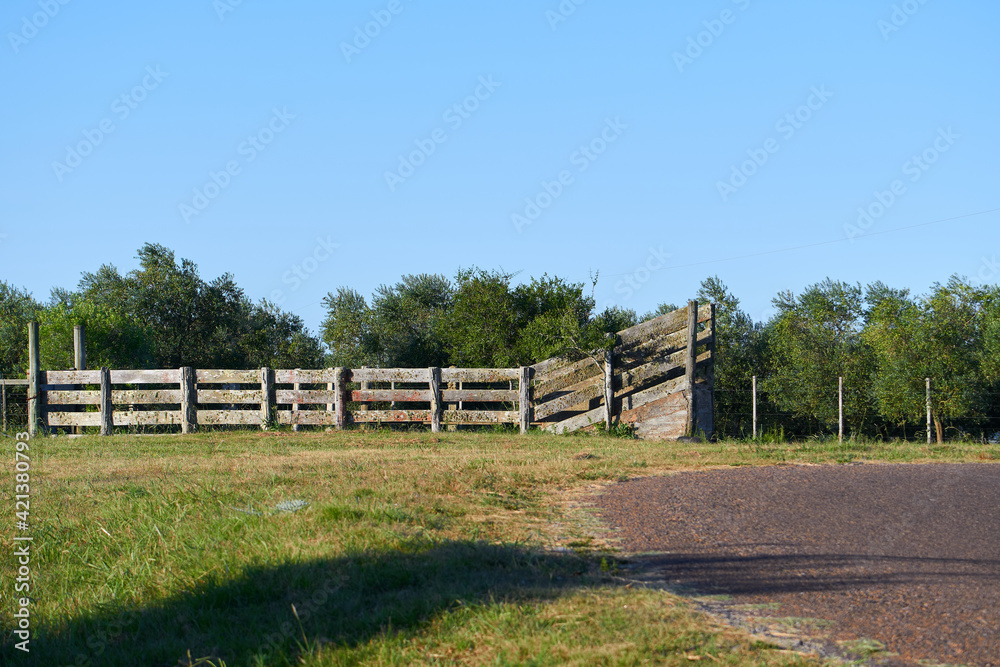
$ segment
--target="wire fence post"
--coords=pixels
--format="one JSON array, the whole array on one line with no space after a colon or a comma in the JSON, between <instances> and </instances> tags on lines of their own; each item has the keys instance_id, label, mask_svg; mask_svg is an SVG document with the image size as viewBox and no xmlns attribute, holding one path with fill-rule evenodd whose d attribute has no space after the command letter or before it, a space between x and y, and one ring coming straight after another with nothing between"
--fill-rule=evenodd
<instances>
[{"instance_id":1,"label":"wire fence post","mask_svg":"<svg viewBox=\"0 0 1000 667\"><path fill-rule=\"evenodd\" d=\"M932 412L931 389L931 379L926 377L926 414L927 436L927 445L932 445L932 439L931 432L932 426Z\"/></svg>"},{"instance_id":2,"label":"wire fence post","mask_svg":"<svg viewBox=\"0 0 1000 667\"><path fill-rule=\"evenodd\" d=\"M838 433L839 443L843 444L844 434L844 399L843 390L844 388L843 377L838 377L838 402L839 406L838 429Z\"/></svg>"},{"instance_id":3,"label":"wire fence post","mask_svg":"<svg viewBox=\"0 0 1000 667\"><path fill-rule=\"evenodd\" d=\"M758 426L757 405L757 377L755 374L752 378L752 417L753 439L757 439Z\"/></svg>"}]
</instances>

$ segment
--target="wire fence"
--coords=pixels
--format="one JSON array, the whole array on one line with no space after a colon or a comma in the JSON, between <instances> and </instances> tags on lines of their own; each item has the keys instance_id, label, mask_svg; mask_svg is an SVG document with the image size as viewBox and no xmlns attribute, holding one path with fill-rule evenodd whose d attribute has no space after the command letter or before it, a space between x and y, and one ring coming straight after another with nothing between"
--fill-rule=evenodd
<instances>
[{"instance_id":1,"label":"wire fence","mask_svg":"<svg viewBox=\"0 0 1000 667\"><path fill-rule=\"evenodd\" d=\"M0 379L0 432L11 433L25 430L28 421L27 392L27 384L10 384L10 381Z\"/></svg>"},{"instance_id":2,"label":"wire fence","mask_svg":"<svg viewBox=\"0 0 1000 667\"><path fill-rule=\"evenodd\" d=\"M822 397L826 404L823 417L782 409L780 401L759 385L755 388L752 383L741 389L715 388L715 434L720 438L780 441L833 437L921 442L936 440L938 415L932 410L929 433L926 409L900 420L887 418L880 414L874 401L865 402L859 414L856 401L850 413L841 412L841 394L835 379L829 392ZM1000 442L1000 392L978 392L980 407L970 414L940 418L943 439L991 443Z\"/></svg>"}]
</instances>

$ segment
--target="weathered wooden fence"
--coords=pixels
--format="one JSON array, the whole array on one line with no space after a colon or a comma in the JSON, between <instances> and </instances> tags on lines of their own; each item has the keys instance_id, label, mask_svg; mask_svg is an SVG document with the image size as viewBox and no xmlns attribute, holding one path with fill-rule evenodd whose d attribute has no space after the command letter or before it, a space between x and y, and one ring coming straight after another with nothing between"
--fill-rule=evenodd
<instances>
[{"instance_id":1,"label":"weathered wooden fence","mask_svg":"<svg viewBox=\"0 0 1000 667\"><path fill-rule=\"evenodd\" d=\"M434 430L457 425L518 424L523 434L533 425L562 433L620 421L633 424L640 437L668 439L697 432L712 433L712 370L714 343L714 306L699 307L693 302L687 307L618 333L612 350L580 359L556 358L528 367L501 369L440 368L410 369L301 369L211 370L187 368L163 370L92 370L42 371L38 369L37 324L29 325L29 427L33 434L40 428L98 427L103 435L111 434L116 427L179 427L185 434L203 426L322 426L342 429L354 424L422 423ZM80 350L76 361L81 368L86 362Z\"/></svg>"}]
</instances>

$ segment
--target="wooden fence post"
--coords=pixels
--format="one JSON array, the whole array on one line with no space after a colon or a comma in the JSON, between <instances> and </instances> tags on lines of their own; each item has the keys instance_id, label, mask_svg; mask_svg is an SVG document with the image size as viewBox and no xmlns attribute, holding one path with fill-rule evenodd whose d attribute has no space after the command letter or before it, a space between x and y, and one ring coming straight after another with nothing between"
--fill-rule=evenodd
<instances>
[{"instance_id":1,"label":"wooden fence post","mask_svg":"<svg viewBox=\"0 0 1000 667\"><path fill-rule=\"evenodd\" d=\"M606 432L611 432L614 416L614 398L613 375L613 349L605 350L604 385L605 419Z\"/></svg>"},{"instance_id":2,"label":"wooden fence post","mask_svg":"<svg viewBox=\"0 0 1000 667\"><path fill-rule=\"evenodd\" d=\"M180 369L181 375L181 418L182 434L188 434L195 431L197 424L197 411L196 407L197 401L195 382L196 378L194 369L190 367L184 367Z\"/></svg>"},{"instance_id":3,"label":"wooden fence post","mask_svg":"<svg viewBox=\"0 0 1000 667\"><path fill-rule=\"evenodd\" d=\"M2 415L2 420L0 420L0 431L6 432L7 428L7 414L6 391L6 381L0 377L0 415Z\"/></svg>"},{"instance_id":4,"label":"wooden fence post","mask_svg":"<svg viewBox=\"0 0 1000 667\"><path fill-rule=\"evenodd\" d=\"M335 390L335 382L327 382L327 391L332 394ZM327 412L331 413L335 413L335 403L327 403ZM333 373L334 369L332 368L327 368L328 373Z\"/></svg>"},{"instance_id":5,"label":"wooden fence post","mask_svg":"<svg viewBox=\"0 0 1000 667\"><path fill-rule=\"evenodd\" d=\"M838 426L838 437L839 443L843 444L844 434L844 396L843 392L844 386L843 378L842 376L838 378L838 405L839 409Z\"/></svg>"},{"instance_id":6,"label":"wooden fence post","mask_svg":"<svg viewBox=\"0 0 1000 667\"><path fill-rule=\"evenodd\" d=\"M697 301L689 301L688 308L688 328L685 373L688 395L688 417L686 430L688 436L694 436L697 428L695 390L695 368L697 356L696 351L697 336L698 306Z\"/></svg>"},{"instance_id":7,"label":"wooden fence post","mask_svg":"<svg viewBox=\"0 0 1000 667\"><path fill-rule=\"evenodd\" d=\"M932 408L931 385L931 379L926 377L926 414L927 436L927 444L932 445L932 438L931 434L932 426Z\"/></svg>"},{"instance_id":8,"label":"wooden fence post","mask_svg":"<svg viewBox=\"0 0 1000 667\"><path fill-rule=\"evenodd\" d=\"M84 325L75 325L73 333L74 351L74 366L77 371L82 371L86 370L85 333ZM77 426L72 429L77 434L81 434L85 431L82 426ZM85 409L79 406L72 409L75 412L81 412ZM83 389L82 385L76 385L76 389Z\"/></svg>"},{"instance_id":9,"label":"wooden fence post","mask_svg":"<svg viewBox=\"0 0 1000 667\"><path fill-rule=\"evenodd\" d=\"M28 420L30 437L34 437L38 434L41 423L42 414L39 352L39 331L37 322L29 322L28 327L29 352L28 383Z\"/></svg>"},{"instance_id":10,"label":"wooden fence post","mask_svg":"<svg viewBox=\"0 0 1000 667\"><path fill-rule=\"evenodd\" d=\"M274 385L274 378L273 371L267 367L261 368L261 430L268 430L274 421L274 409L272 400Z\"/></svg>"},{"instance_id":11,"label":"wooden fence post","mask_svg":"<svg viewBox=\"0 0 1000 667\"><path fill-rule=\"evenodd\" d=\"M519 414L520 430L521 434L526 434L529 430L532 419L531 392L531 379L532 371L531 367L520 367L519 372Z\"/></svg>"},{"instance_id":12,"label":"wooden fence post","mask_svg":"<svg viewBox=\"0 0 1000 667\"><path fill-rule=\"evenodd\" d=\"M433 367L429 369L430 375L429 382L431 397L430 407L431 431L435 433L440 432L441 422L441 410L442 406L441 399L441 379L442 375L440 367Z\"/></svg>"},{"instance_id":13,"label":"wooden fence post","mask_svg":"<svg viewBox=\"0 0 1000 667\"><path fill-rule=\"evenodd\" d=\"M337 430L343 430L346 422L346 394L345 369L341 367L334 368L334 391L335 424Z\"/></svg>"},{"instance_id":14,"label":"wooden fence post","mask_svg":"<svg viewBox=\"0 0 1000 667\"><path fill-rule=\"evenodd\" d=\"M755 374L752 378L752 414L753 436L753 440L757 439L758 424L757 407L757 377Z\"/></svg>"},{"instance_id":15,"label":"wooden fence post","mask_svg":"<svg viewBox=\"0 0 1000 667\"><path fill-rule=\"evenodd\" d=\"M296 432L300 430L298 420L300 407L298 400L299 397L296 395L291 407L292 427L292 431ZM301 388L301 384L298 382L293 382L293 390L297 395ZM296 369L296 380L298 372L301 369Z\"/></svg>"},{"instance_id":16,"label":"wooden fence post","mask_svg":"<svg viewBox=\"0 0 1000 667\"><path fill-rule=\"evenodd\" d=\"M100 436L109 436L113 435L114 424L113 411L113 400L111 378L111 370L107 367L102 367L100 374Z\"/></svg>"}]
</instances>

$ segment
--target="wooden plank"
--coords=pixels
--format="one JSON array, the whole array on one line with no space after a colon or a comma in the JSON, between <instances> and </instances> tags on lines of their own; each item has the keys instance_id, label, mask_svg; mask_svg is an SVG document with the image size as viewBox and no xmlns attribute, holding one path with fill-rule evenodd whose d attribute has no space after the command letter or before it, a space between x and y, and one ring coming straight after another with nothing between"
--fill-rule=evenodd
<instances>
[{"instance_id":1,"label":"wooden plank","mask_svg":"<svg viewBox=\"0 0 1000 667\"><path fill-rule=\"evenodd\" d=\"M636 409L648 403L672 394L685 391L687 387L686 379L683 375L650 388L637 392L631 394L628 399L631 403L631 409Z\"/></svg>"},{"instance_id":2,"label":"wooden plank","mask_svg":"<svg viewBox=\"0 0 1000 667\"><path fill-rule=\"evenodd\" d=\"M336 429L340 430L344 428L348 418L347 411L346 390L347 385L346 380L346 371L343 367L334 368L334 412Z\"/></svg>"},{"instance_id":3,"label":"wooden plank","mask_svg":"<svg viewBox=\"0 0 1000 667\"><path fill-rule=\"evenodd\" d=\"M256 384L260 381L259 370L216 370L212 369L204 370L200 369L195 371L196 384L203 384L235 383L244 384Z\"/></svg>"},{"instance_id":4,"label":"wooden plank","mask_svg":"<svg viewBox=\"0 0 1000 667\"><path fill-rule=\"evenodd\" d=\"M111 370L111 384L178 384L181 380L181 372L178 368L177 370Z\"/></svg>"},{"instance_id":5,"label":"wooden plank","mask_svg":"<svg viewBox=\"0 0 1000 667\"><path fill-rule=\"evenodd\" d=\"M698 323L711 322L713 319L713 310L714 304L710 303L700 304L698 311Z\"/></svg>"},{"instance_id":6,"label":"wooden plank","mask_svg":"<svg viewBox=\"0 0 1000 667\"><path fill-rule=\"evenodd\" d=\"M51 385L63 384L70 385L76 385L85 384L96 385L100 383L100 370L93 370L89 371L43 371L41 380L42 384Z\"/></svg>"},{"instance_id":7,"label":"wooden plank","mask_svg":"<svg viewBox=\"0 0 1000 667\"><path fill-rule=\"evenodd\" d=\"M278 384L329 384L334 382L335 369L296 369L274 370L274 381Z\"/></svg>"},{"instance_id":8,"label":"wooden plank","mask_svg":"<svg viewBox=\"0 0 1000 667\"><path fill-rule=\"evenodd\" d=\"M602 404L602 406L584 413L574 416L559 422L550 424L545 426L545 430L558 434L571 433L586 427L600 423L604 418L605 408Z\"/></svg>"},{"instance_id":9,"label":"wooden plank","mask_svg":"<svg viewBox=\"0 0 1000 667\"><path fill-rule=\"evenodd\" d=\"M519 413L512 411L483 411L461 410L445 410L442 414L442 423L447 424L487 424L510 423L517 423L519 419Z\"/></svg>"},{"instance_id":10,"label":"wooden plank","mask_svg":"<svg viewBox=\"0 0 1000 667\"><path fill-rule=\"evenodd\" d=\"M685 349L687 342L687 330L663 336L655 337L630 347L624 348L620 345L615 347L616 365L620 368L625 368L643 363L653 358L663 357Z\"/></svg>"},{"instance_id":11,"label":"wooden plank","mask_svg":"<svg viewBox=\"0 0 1000 667\"><path fill-rule=\"evenodd\" d=\"M180 369L181 375L180 381L181 387L181 419L182 433L188 434L193 432L196 428L198 423L197 404L198 400L196 384L196 370L190 367L185 367Z\"/></svg>"},{"instance_id":12,"label":"wooden plank","mask_svg":"<svg viewBox=\"0 0 1000 667\"><path fill-rule=\"evenodd\" d=\"M261 389L220 390L211 390L198 388L198 402L200 405L225 403L230 404L261 404L263 397L263 393Z\"/></svg>"},{"instance_id":13,"label":"wooden plank","mask_svg":"<svg viewBox=\"0 0 1000 667\"><path fill-rule=\"evenodd\" d=\"M0 383L6 386L27 386L31 383L27 380L21 379L0 379Z\"/></svg>"},{"instance_id":14,"label":"wooden plank","mask_svg":"<svg viewBox=\"0 0 1000 667\"><path fill-rule=\"evenodd\" d=\"M101 426L101 416L99 412L49 412L47 416L49 426Z\"/></svg>"},{"instance_id":15,"label":"wooden plank","mask_svg":"<svg viewBox=\"0 0 1000 667\"><path fill-rule=\"evenodd\" d=\"M415 390L355 390L350 392L350 400L356 402L430 402L432 397L431 390Z\"/></svg>"},{"instance_id":16,"label":"wooden plank","mask_svg":"<svg viewBox=\"0 0 1000 667\"><path fill-rule=\"evenodd\" d=\"M573 364L570 372L562 373L555 378L544 379L540 382L536 381L534 388L534 397L537 402L542 402L552 394L594 377L599 377L602 373L600 366L591 359L587 358Z\"/></svg>"},{"instance_id":17,"label":"wooden plank","mask_svg":"<svg viewBox=\"0 0 1000 667\"><path fill-rule=\"evenodd\" d=\"M562 396L546 402L536 404L535 411L536 420L543 420L548 417L603 395L603 378L599 376L587 381L585 384Z\"/></svg>"},{"instance_id":18,"label":"wooden plank","mask_svg":"<svg viewBox=\"0 0 1000 667\"><path fill-rule=\"evenodd\" d=\"M49 405L100 405L100 391L46 391L46 403Z\"/></svg>"},{"instance_id":19,"label":"wooden plank","mask_svg":"<svg viewBox=\"0 0 1000 667\"><path fill-rule=\"evenodd\" d=\"M521 367L520 371L518 397L518 415L521 434L525 434L529 430L533 417L531 380L532 370L530 367Z\"/></svg>"},{"instance_id":20,"label":"wooden plank","mask_svg":"<svg viewBox=\"0 0 1000 667\"><path fill-rule=\"evenodd\" d=\"M365 381L374 382L417 382L424 383L430 381L430 369L376 369L368 368L347 370L347 382L361 382Z\"/></svg>"},{"instance_id":21,"label":"wooden plank","mask_svg":"<svg viewBox=\"0 0 1000 667\"><path fill-rule=\"evenodd\" d=\"M318 390L296 390L276 390L275 394L276 398L276 403L280 405L327 405L336 402L336 391Z\"/></svg>"},{"instance_id":22,"label":"wooden plank","mask_svg":"<svg viewBox=\"0 0 1000 667\"><path fill-rule=\"evenodd\" d=\"M479 402L514 402L518 401L519 394L518 390L442 390L442 400L445 402L462 401Z\"/></svg>"},{"instance_id":23,"label":"wooden plank","mask_svg":"<svg viewBox=\"0 0 1000 667\"><path fill-rule=\"evenodd\" d=\"M461 382L484 383L492 383L505 382L518 379L520 373L519 369L494 369L450 368L442 368L442 382Z\"/></svg>"},{"instance_id":24,"label":"wooden plank","mask_svg":"<svg viewBox=\"0 0 1000 667\"><path fill-rule=\"evenodd\" d=\"M618 334L624 347L628 347L649 339L655 337L671 334L678 331L684 330L687 322L688 308L683 308L623 330Z\"/></svg>"},{"instance_id":25,"label":"wooden plank","mask_svg":"<svg viewBox=\"0 0 1000 667\"><path fill-rule=\"evenodd\" d=\"M355 411L350 416L349 421L355 423L368 423L383 422L387 423L406 422L430 423L431 419L431 411L427 410L414 410L410 411L400 410L378 411L371 410L366 412Z\"/></svg>"},{"instance_id":26,"label":"wooden plank","mask_svg":"<svg viewBox=\"0 0 1000 667\"><path fill-rule=\"evenodd\" d=\"M115 413L115 424L118 426L143 426L166 425L182 425L182 412L178 410L176 411L126 411Z\"/></svg>"},{"instance_id":27,"label":"wooden plank","mask_svg":"<svg viewBox=\"0 0 1000 667\"><path fill-rule=\"evenodd\" d=\"M246 425L259 426L261 423L261 415L259 410L197 410L197 421L198 425Z\"/></svg>"},{"instance_id":28,"label":"wooden plank","mask_svg":"<svg viewBox=\"0 0 1000 667\"><path fill-rule=\"evenodd\" d=\"M99 420L101 436L108 436L112 435L114 426L114 416L113 412L111 372L107 367L103 367L100 372L100 418Z\"/></svg>"},{"instance_id":29,"label":"wooden plank","mask_svg":"<svg viewBox=\"0 0 1000 667\"><path fill-rule=\"evenodd\" d=\"M337 416L336 412L311 410L295 412L288 410L278 411L278 423L284 425L312 425L333 426L337 426Z\"/></svg>"},{"instance_id":30,"label":"wooden plank","mask_svg":"<svg viewBox=\"0 0 1000 667\"><path fill-rule=\"evenodd\" d=\"M643 388L651 383L668 377L673 374L682 374L686 368L677 357L686 354L682 351L663 361L654 361L635 368L616 372L616 385L623 389L627 388L633 391Z\"/></svg>"}]
</instances>

